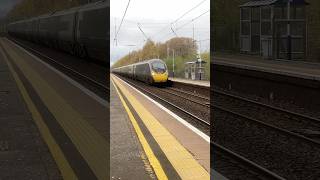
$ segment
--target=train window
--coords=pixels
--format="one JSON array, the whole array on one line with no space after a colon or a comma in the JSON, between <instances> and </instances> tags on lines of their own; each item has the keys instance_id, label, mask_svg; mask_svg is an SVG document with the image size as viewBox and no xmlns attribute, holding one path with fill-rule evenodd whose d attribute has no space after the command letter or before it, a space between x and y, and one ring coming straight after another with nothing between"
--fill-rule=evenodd
<instances>
[{"instance_id":1,"label":"train window","mask_svg":"<svg viewBox=\"0 0 320 180\"><path fill-rule=\"evenodd\" d=\"M143 70L143 65L137 65L136 68L136 73L138 74L142 74L144 69Z\"/></svg>"},{"instance_id":2,"label":"train window","mask_svg":"<svg viewBox=\"0 0 320 180\"><path fill-rule=\"evenodd\" d=\"M150 69L149 64L145 64L145 74L150 74Z\"/></svg>"},{"instance_id":3,"label":"train window","mask_svg":"<svg viewBox=\"0 0 320 180\"><path fill-rule=\"evenodd\" d=\"M164 63L156 61L157 62L153 62L152 65L152 69L156 72L162 72L162 73L166 71L166 68Z\"/></svg>"}]
</instances>

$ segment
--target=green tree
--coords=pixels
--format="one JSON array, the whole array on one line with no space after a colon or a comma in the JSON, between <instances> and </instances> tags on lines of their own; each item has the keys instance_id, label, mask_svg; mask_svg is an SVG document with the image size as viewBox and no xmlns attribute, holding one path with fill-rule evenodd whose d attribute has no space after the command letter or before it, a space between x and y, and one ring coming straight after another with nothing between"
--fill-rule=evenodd
<instances>
[{"instance_id":1,"label":"green tree","mask_svg":"<svg viewBox=\"0 0 320 180\"><path fill-rule=\"evenodd\" d=\"M184 37L177 37L169 40L163 43L157 42L159 43L156 43L149 39L147 41L141 50L131 52L120 59L113 65L113 67L117 67L125 65L134 63L145 60L156 58L164 59L172 56L172 50L176 51L175 52L175 56L179 57L180 56L184 59L195 57L197 50L197 46L193 41L193 39Z\"/></svg>"}]
</instances>

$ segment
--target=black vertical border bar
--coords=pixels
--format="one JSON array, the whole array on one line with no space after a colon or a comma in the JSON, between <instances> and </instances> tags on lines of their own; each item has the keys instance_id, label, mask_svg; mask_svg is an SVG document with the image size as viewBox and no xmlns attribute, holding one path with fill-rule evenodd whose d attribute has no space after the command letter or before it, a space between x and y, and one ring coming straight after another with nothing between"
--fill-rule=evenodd
<instances>
[{"instance_id":1,"label":"black vertical border bar","mask_svg":"<svg viewBox=\"0 0 320 180\"><path fill-rule=\"evenodd\" d=\"M106 22L107 30L106 39L107 37L107 50L106 48L107 53L105 54L107 54L106 58L108 63L106 63L106 84L109 88L108 94L107 94L109 102L109 105L106 110L106 119L108 120L106 123L107 129L109 136L109 138L106 139L108 146L108 151L107 164L106 162L107 166L106 172L107 170L107 175L111 180L110 173L110 165L111 167L110 160L110 122L110 38L110 27L111 17L110 12L111 8L110 4L110 0L106 0L106 2L108 5L107 11L108 10L107 14L108 18L107 17L108 22Z\"/></svg>"},{"instance_id":2,"label":"black vertical border bar","mask_svg":"<svg viewBox=\"0 0 320 180\"><path fill-rule=\"evenodd\" d=\"M214 169L213 150L211 146L211 142L214 141L213 137L215 137L214 134L214 127L213 125L215 120L212 106L213 104L214 97L213 94L213 83L214 85L213 78L213 60L214 44L213 33L214 35L213 28L214 24L213 19L214 4L214 0L210 0L210 102L211 106L210 111L210 125L211 123L210 130L210 170L213 169ZM211 179L213 177L209 178ZM210 175L211 176L211 172Z\"/></svg>"}]
</instances>

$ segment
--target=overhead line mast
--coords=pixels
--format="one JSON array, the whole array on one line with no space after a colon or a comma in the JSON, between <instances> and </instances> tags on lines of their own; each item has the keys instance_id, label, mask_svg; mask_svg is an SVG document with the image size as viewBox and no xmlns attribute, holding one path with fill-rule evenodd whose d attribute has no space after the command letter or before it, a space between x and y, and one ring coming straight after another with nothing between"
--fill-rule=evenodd
<instances>
[{"instance_id":1,"label":"overhead line mast","mask_svg":"<svg viewBox=\"0 0 320 180\"><path fill-rule=\"evenodd\" d=\"M128 9L129 5L131 1L132 0L128 0L128 2L123 16L121 20L121 22L118 29L116 33L116 37L115 35L116 39L116 43L117 42L117 38L122 25L123 21Z\"/></svg>"},{"instance_id":2,"label":"overhead line mast","mask_svg":"<svg viewBox=\"0 0 320 180\"><path fill-rule=\"evenodd\" d=\"M141 28L141 24L139 22L137 25L139 29L145 37L147 41L149 39L142 29Z\"/></svg>"}]
</instances>

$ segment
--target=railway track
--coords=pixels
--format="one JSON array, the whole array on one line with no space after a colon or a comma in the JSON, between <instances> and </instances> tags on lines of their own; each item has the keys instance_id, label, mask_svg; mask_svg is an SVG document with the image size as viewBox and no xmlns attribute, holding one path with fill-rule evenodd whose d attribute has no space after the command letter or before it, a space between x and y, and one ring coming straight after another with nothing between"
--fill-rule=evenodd
<instances>
[{"instance_id":1,"label":"railway track","mask_svg":"<svg viewBox=\"0 0 320 180\"><path fill-rule=\"evenodd\" d=\"M251 123L257 124L257 125L265 128L266 129L277 132L289 138L294 138L298 140L302 141L306 143L311 144L319 148L320 150L320 142L293 132L289 131L285 129L280 128L271 124L266 123L255 118L254 118L241 114L238 113L221 106L216 105L212 105L212 108L215 110L223 111L223 112L240 118L244 121Z\"/></svg>"},{"instance_id":2,"label":"railway track","mask_svg":"<svg viewBox=\"0 0 320 180\"><path fill-rule=\"evenodd\" d=\"M91 85L95 89L97 89L102 92L106 96L101 95L99 96L106 100L109 101L107 94L109 94L110 89L109 88L107 85L97 81L87 75L80 72L79 72L71 67L63 64L64 63L59 62L56 60L40 52L35 49L31 48L20 42L12 38L9 39L25 49L38 57L42 60L46 60L47 61L52 65L53 65L61 70L65 73L67 72L68 73L72 74L72 76Z\"/></svg>"},{"instance_id":3,"label":"railway track","mask_svg":"<svg viewBox=\"0 0 320 180\"><path fill-rule=\"evenodd\" d=\"M180 82L175 82L169 81L169 83L168 84L170 89L173 89L179 91L183 91L182 93L186 92L199 97L199 98L203 98L203 100L208 100L208 99L210 96L210 87L200 86L198 85L188 84Z\"/></svg>"},{"instance_id":4,"label":"railway track","mask_svg":"<svg viewBox=\"0 0 320 180\"><path fill-rule=\"evenodd\" d=\"M256 163L261 165L267 169L272 169L277 174L288 179L312 179L317 176L318 166L320 155L320 144L319 142L296 133L268 124L257 119L253 118L214 104L212 106L215 118L215 128L219 130L215 132L215 137L219 143L238 153Z\"/></svg>"},{"instance_id":5,"label":"railway track","mask_svg":"<svg viewBox=\"0 0 320 180\"><path fill-rule=\"evenodd\" d=\"M207 101L205 101L200 100L205 98L200 97L196 94L194 94L180 90L173 90L172 88L166 89L161 89L159 88L158 90L181 98L184 100L189 101L193 103L197 104L206 108L210 108L210 104L209 99L205 99ZM178 93L176 93L172 92L172 90L176 92ZM181 95L181 94L185 94L186 95Z\"/></svg>"},{"instance_id":6,"label":"railway track","mask_svg":"<svg viewBox=\"0 0 320 180\"><path fill-rule=\"evenodd\" d=\"M168 89L169 89L176 92L181 93L188 95L190 95L194 97L198 98L204 101L208 101L208 102L210 101L210 97L208 97L201 95L186 91L184 91L180 89L172 87L168 87Z\"/></svg>"},{"instance_id":7,"label":"railway track","mask_svg":"<svg viewBox=\"0 0 320 180\"><path fill-rule=\"evenodd\" d=\"M220 173L225 175L228 179L234 179L257 180L268 180L272 179L277 180L283 180L285 179L281 177L275 173L270 171L262 166L255 163L236 153L216 143L212 142L211 141L211 145L214 162L213 166L215 170L216 170Z\"/></svg>"},{"instance_id":8,"label":"railway track","mask_svg":"<svg viewBox=\"0 0 320 180\"><path fill-rule=\"evenodd\" d=\"M243 114L250 117L254 117L264 122L272 125L279 128L285 129L291 132L313 139L320 140L320 120L309 116L284 109L260 102L254 101L250 99L235 95L222 91L218 90L214 90L215 96L214 94L215 99L214 103L222 106L227 107L233 111Z\"/></svg>"},{"instance_id":9,"label":"railway track","mask_svg":"<svg viewBox=\"0 0 320 180\"><path fill-rule=\"evenodd\" d=\"M134 83L126 78L120 78L132 86L138 89L142 92L148 95L154 99L156 99L176 110L180 111L179 112L184 114L193 120L200 123L200 124L204 126L209 130L210 126L210 122L207 121L195 115L191 112L169 101L153 92L150 89L146 88L146 85L142 83ZM167 93L166 90L165 92Z\"/></svg>"},{"instance_id":10,"label":"railway track","mask_svg":"<svg viewBox=\"0 0 320 180\"><path fill-rule=\"evenodd\" d=\"M188 95L182 93L178 93L171 90L166 87L167 88L157 88L150 86L146 86L144 87L148 89L159 96L160 96L170 102L183 109L186 111L190 112L194 115L203 120L203 121L210 122L210 105L208 101L203 101L200 99L194 96Z\"/></svg>"}]
</instances>

